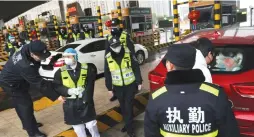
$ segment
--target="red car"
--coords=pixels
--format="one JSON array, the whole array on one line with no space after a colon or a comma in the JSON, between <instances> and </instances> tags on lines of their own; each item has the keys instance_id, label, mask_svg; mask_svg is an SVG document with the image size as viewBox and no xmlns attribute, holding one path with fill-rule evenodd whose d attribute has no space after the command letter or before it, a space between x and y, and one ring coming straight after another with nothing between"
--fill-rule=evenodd
<instances>
[{"instance_id":1,"label":"red car","mask_svg":"<svg viewBox=\"0 0 254 137\"><path fill-rule=\"evenodd\" d=\"M211 74L212 72L213 83L220 85L224 88L232 105L232 108L234 112L239 125L242 137L254 137L254 27L229 27L227 28L223 28L219 30L210 29L206 30L197 31L185 37L177 43L187 43L196 40L201 37L206 37L210 39L215 46L214 59L213 63L210 68ZM165 67L165 62L161 61L157 67L149 73L150 88L152 92L163 86L167 71Z\"/></svg>"}]
</instances>

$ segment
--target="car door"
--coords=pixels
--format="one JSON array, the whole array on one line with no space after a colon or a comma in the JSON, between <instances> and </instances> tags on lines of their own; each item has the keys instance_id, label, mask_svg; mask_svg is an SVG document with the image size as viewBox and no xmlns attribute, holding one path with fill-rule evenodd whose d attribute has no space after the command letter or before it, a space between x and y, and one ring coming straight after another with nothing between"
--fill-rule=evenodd
<instances>
[{"instance_id":1,"label":"car door","mask_svg":"<svg viewBox=\"0 0 254 137\"><path fill-rule=\"evenodd\" d=\"M81 54L79 54L79 59L81 63L91 63L95 65L99 74L104 72L104 62L105 46L105 40L100 40L98 41L92 42L86 45L82 48L80 50Z\"/></svg>"}]
</instances>

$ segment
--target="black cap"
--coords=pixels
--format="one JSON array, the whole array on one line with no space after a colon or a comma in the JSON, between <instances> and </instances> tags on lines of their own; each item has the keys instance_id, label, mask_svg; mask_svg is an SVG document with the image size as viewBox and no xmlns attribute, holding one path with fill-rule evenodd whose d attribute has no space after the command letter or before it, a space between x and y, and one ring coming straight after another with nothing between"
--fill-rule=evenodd
<instances>
[{"instance_id":1,"label":"black cap","mask_svg":"<svg viewBox=\"0 0 254 137\"><path fill-rule=\"evenodd\" d=\"M51 54L47 49L47 48L46 44L39 40L35 40L37 41L32 41L29 45L30 52L40 57L40 59L44 60L44 59L48 58Z\"/></svg>"},{"instance_id":2,"label":"black cap","mask_svg":"<svg viewBox=\"0 0 254 137\"><path fill-rule=\"evenodd\" d=\"M208 38L202 37L203 38L199 38L196 42L196 48L200 50L202 53L205 58L207 56L209 52L213 52L214 47L212 43Z\"/></svg>"},{"instance_id":3,"label":"black cap","mask_svg":"<svg viewBox=\"0 0 254 137\"><path fill-rule=\"evenodd\" d=\"M115 26L120 25L120 20L118 18L114 18L113 17L111 26Z\"/></svg>"},{"instance_id":4,"label":"black cap","mask_svg":"<svg viewBox=\"0 0 254 137\"><path fill-rule=\"evenodd\" d=\"M186 68L193 68L193 67L195 63L196 51L196 49L189 44L175 44L170 46L169 45L168 51L164 58L164 59L169 61L173 64L179 67Z\"/></svg>"}]
</instances>

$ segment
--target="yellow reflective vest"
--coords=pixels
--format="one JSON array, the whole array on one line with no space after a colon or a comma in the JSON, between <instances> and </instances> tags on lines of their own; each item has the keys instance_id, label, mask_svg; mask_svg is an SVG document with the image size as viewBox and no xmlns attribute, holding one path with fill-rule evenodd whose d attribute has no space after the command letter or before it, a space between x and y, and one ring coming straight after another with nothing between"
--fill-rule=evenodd
<instances>
[{"instance_id":1,"label":"yellow reflective vest","mask_svg":"<svg viewBox=\"0 0 254 137\"><path fill-rule=\"evenodd\" d=\"M127 32L123 31L122 32L120 38L120 40L121 44L125 47L127 47L127 39L126 41L127 37ZM114 36L110 35L108 37L108 41Z\"/></svg>"},{"instance_id":2,"label":"yellow reflective vest","mask_svg":"<svg viewBox=\"0 0 254 137\"><path fill-rule=\"evenodd\" d=\"M80 87L85 88L85 82L87 77L88 65L84 63L85 64L81 64L81 69L80 76L77 83L74 83L74 82L68 72L66 66L61 67L61 76L63 85L69 88L75 88ZM70 97L67 98L76 98L76 96L74 95Z\"/></svg>"},{"instance_id":3,"label":"yellow reflective vest","mask_svg":"<svg viewBox=\"0 0 254 137\"><path fill-rule=\"evenodd\" d=\"M12 45L11 43L7 43L8 49L13 49L14 47L15 52L18 51L17 47ZM11 53L9 51L8 55L9 53L9 57Z\"/></svg>"},{"instance_id":4,"label":"yellow reflective vest","mask_svg":"<svg viewBox=\"0 0 254 137\"><path fill-rule=\"evenodd\" d=\"M136 80L135 77L134 73L131 66L131 61L130 52L128 48L123 48L125 49L125 53L123 58L121 62L121 65L119 66L116 61L112 58L111 53L108 53L106 56L106 57L110 72L111 72L112 82L113 85L116 86L120 86L129 85L133 83Z\"/></svg>"}]
</instances>

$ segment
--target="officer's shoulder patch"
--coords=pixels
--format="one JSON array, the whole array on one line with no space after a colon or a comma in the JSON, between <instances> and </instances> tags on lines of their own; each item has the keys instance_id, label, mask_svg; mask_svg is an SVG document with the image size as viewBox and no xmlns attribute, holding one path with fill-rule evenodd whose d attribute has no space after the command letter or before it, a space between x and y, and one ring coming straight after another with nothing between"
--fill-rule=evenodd
<instances>
[{"instance_id":1,"label":"officer's shoulder patch","mask_svg":"<svg viewBox=\"0 0 254 137\"><path fill-rule=\"evenodd\" d=\"M219 94L219 86L207 83L202 83L200 87L200 90L207 92L216 96L220 95Z\"/></svg>"},{"instance_id":2,"label":"officer's shoulder patch","mask_svg":"<svg viewBox=\"0 0 254 137\"><path fill-rule=\"evenodd\" d=\"M109 58L111 55L111 53L108 53L105 57L105 58Z\"/></svg>"},{"instance_id":3,"label":"officer's shoulder patch","mask_svg":"<svg viewBox=\"0 0 254 137\"><path fill-rule=\"evenodd\" d=\"M153 93L152 94L152 99L154 99L166 92L167 92L167 90L165 86L163 86L163 87L159 89Z\"/></svg>"}]
</instances>

